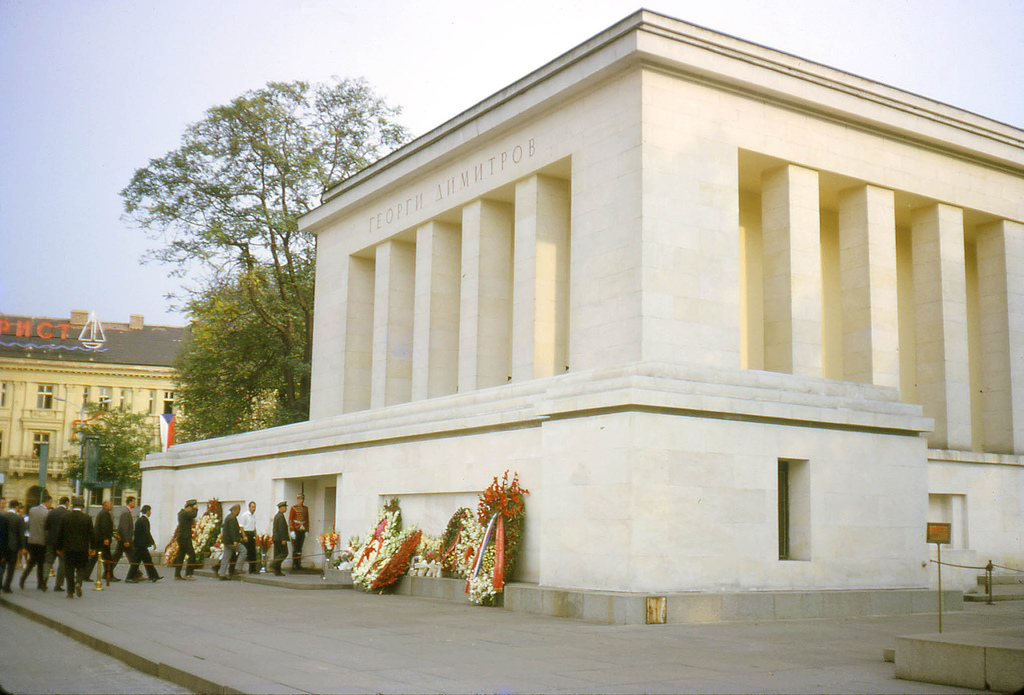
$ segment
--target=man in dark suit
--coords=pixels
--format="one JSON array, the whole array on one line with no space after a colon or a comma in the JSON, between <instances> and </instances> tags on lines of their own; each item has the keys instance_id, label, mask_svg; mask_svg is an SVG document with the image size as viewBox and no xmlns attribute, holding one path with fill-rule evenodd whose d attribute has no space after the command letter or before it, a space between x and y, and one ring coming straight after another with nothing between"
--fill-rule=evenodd
<instances>
[{"instance_id":1,"label":"man in dark suit","mask_svg":"<svg viewBox=\"0 0 1024 695\"><path fill-rule=\"evenodd\" d=\"M156 548L156 543L152 536L149 517L151 510L150 505L144 505L141 509L140 518L135 522L132 546L134 556L126 582L138 583L140 574L139 565L144 565L150 582L156 582L161 579L154 567L149 550L150 547Z\"/></svg>"},{"instance_id":2,"label":"man in dark suit","mask_svg":"<svg viewBox=\"0 0 1024 695\"><path fill-rule=\"evenodd\" d=\"M230 512L224 520L222 527L221 541L222 551L222 557L219 575L221 580L229 580L231 575L235 573L235 559L244 564L245 552L245 547L242 543L244 535L238 522L237 516L241 508L241 504L235 504L230 508Z\"/></svg>"},{"instance_id":3,"label":"man in dark suit","mask_svg":"<svg viewBox=\"0 0 1024 695\"><path fill-rule=\"evenodd\" d=\"M68 599L82 596L82 582L86 578L90 556L95 555L94 540L94 532L92 518L83 511L84 499L80 496L75 496L72 501L72 510L65 515L61 522L56 544L57 552L64 557L66 588Z\"/></svg>"},{"instance_id":4,"label":"man in dark suit","mask_svg":"<svg viewBox=\"0 0 1024 695\"><path fill-rule=\"evenodd\" d=\"M138 568L133 572L131 567L134 557L132 549L132 544L134 533L134 519L133 512L137 499L133 496L128 496L125 501L125 506L118 519L117 528L114 535L116 540L116 548L112 549L111 556L112 565L116 566L123 554L130 564L129 575L134 575L138 573Z\"/></svg>"},{"instance_id":5,"label":"man in dark suit","mask_svg":"<svg viewBox=\"0 0 1024 695\"><path fill-rule=\"evenodd\" d=\"M99 551L102 560L103 576L108 584L121 580L113 575L114 566L111 554L111 547L113 542L114 524L112 515L113 501L108 498L103 501L101 510L96 517L94 529L95 535L95 546Z\"/></svg>"},{"instance_id":6,"label":"man in dark suit","mask_svg":"<svg viewBox=\"0 0 1024 695\"><path fill-rule=\"evenodd\" d=\"M194 580L193 574L195 567L195 552L192 539L192 530L198 511L198 503L196 499L188 499L185 504L184 508L178 512L178 525L176 538L178 545L178 551L174 560L174 566L175 580ZM185 577L181 573L183 565L185 565Z\"/></svg>"},{"instance_id":7,"label":"man in dark suit","mask_svg":"<svg viewBox=\"0 0 1024 695\"><path fill-rule=\"evenodd\" d=\"M272 539L274 551L274 557L271 566L276 576L285 576L280 566L288 554L288 549L287 545L289 537L288 521L285 516L284 510L288 508L288 503L284 501L278 503L278 512L275 517L273 523Z\"/></svg>"},{"instance_id":8,"label":"man in dark suit","mask_svg":"<svg viewBox=\"0 0 1024 695\"><path fill-rule=\"evenodd\" d=\"M65 577L65 558L56 553L56 540L58 536L61 520L69 512L70 498L66 496L61 496L58 506L49 511L45 520L46 542L46 561L44 565L44 576L49 576L52 567L56 562L55 585L54 590L58 592L62 590Z\"/></svg>"},{"instance_id":9,"label":"man in dark suit","mask_svg":"<svg viewBox=\"0 0 1024 695\"><path fill-rule=\"evenodd\" d=\"M10 593L16 563L19 555L25 552L26 543L24 518L21 513L22 505L18 500L10 500L8 511L4 513L7 524L7 545L2 549L5 555L5 570L2 585L3 592Z\"/></svg>"}]
</instances>

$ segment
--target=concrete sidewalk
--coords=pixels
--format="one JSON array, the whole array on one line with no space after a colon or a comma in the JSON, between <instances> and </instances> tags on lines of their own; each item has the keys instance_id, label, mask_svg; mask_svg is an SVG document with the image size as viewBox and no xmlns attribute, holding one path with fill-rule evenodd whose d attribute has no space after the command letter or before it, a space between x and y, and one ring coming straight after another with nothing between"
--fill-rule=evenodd
<instances>
[{"instance_id":1,"label":"concrete sidewalk","mask_svg":"<svg viewBox=\"0 0 1024 695\"><path fill-rule=\"evenodd\" d=\"M282 587L201 577L191 582L175 582L169 577L157 584L115 585L100 593L86 586L82 599L68 600L64 595L27 589L2 596L4 606L35 618L139 669L199 692L283 693L533 693L691 693L954 693L964 689L895 679L895 665L883 661L883 650L895 648L897 636L936 632L936 614L875 618L645 626L600 624L512 613L504 610L397 595L371 595L356 591L298 591ZM943 617L945 631L1009 628L1024 623L1024 603L1010 602L989 606L980 603Z\"/></svg>"}]
</instances>

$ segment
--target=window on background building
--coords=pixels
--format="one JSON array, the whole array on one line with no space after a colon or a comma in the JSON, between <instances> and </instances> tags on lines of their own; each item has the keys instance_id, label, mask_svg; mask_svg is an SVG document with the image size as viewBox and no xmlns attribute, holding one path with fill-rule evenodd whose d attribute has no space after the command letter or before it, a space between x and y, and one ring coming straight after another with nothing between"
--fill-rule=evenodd
<instances>
[{"instance_id":1,"label":"window on background building","mask_svg":"<svg viewBox=\"0 0 1024 695\"><path fill-rule=\"evenodd\" d=\"M83 406L89 402L90 390L89 386L83 386Z\"/></svg>"},{"instance_id":2,"label":"window on background building","mask_svg":"<svg viewBox=\"0 0 1024 695\"><path fill-rule=\"evenodd\" d=\"M173 391L163 391L163 414L170 414L174 412L174 395L175 395Z\"/></svg>"},{"instance_id":3,"label":"window on background building","mask_svg":"<svg viewBox=\"0 0 1024 695\"><path fill-rule=\"evenodd\" d=\"M3 454L3 442L4 434L2 430L0 430L0 456L4 455Z\"/></svg>"},{"instance_id":4,"label":"window on background building","mask_svg":"<svg viewBox=\"0 0 1024 695\"><path fill-rule=\"evenodd\" d=\"M7 389L8 387L7 382L0 382L0 407L7 407Z\"/></svg>"},{"instance_id":5,"label":"window on background building","mask_svg":"<svg viewBox=\"0 0 1024 695\"><path fill-rule=\"evenodd\" d=\"M153 415L157 414L156 406L157 402L157 391L150 388L149 393L149 401L148 410L149 414Z\"/></svg>"},{"instance_id":6,"label":"window on background building","mask_svg":"<svg viewBox=\"0 0 1024 695\"><path fill-rule=\"evenodd\" d=\"M54 386L49 384L38 384L37 399L36 409L53 409L53 405L54 401L53 396Z\"/></svg>"},{"instance_id":7,"label":"window on background building","mask_svg":"<svg viewBox=\"0 0 1024 695\"><path fill-rule=\"evenodd\" d=\"M103 500L103 488L93 488L89 490L90 501L90 505L101 505Z\"/></svg>"},{"instance_id":8,"label":"window on background building","mask_svg":"<svg viewBox=\"0 0 1024 695\"><path fill-rule=\"evenodd\" d=\"M122 505L123 491L121 488L115 486L112 489L112 502L115 507Z\"/></svg>"},{"instance_id":9,"label":"window on background building","mask_svg":"<svg viewBox=\"0 0 1024 695\"><path fill-rule=\"evenodd\" d=\"M40 445L46 443L48 446L50 442L50 434L38 432L33 434L33 445L32 454L34 458L38 458L40 454Z\"/></svg>"},{"instance_id":10,"label":"window on background building","mask_svg":"<svg viewBox=\"0 0 1024 695\"><path fill-rule=\"evenodd\" d=\"M98 401L99 405L102 410L109 410L111 406L113 398L113 389L110 387L99 387L99 396Z\"/></svg>"}]
</instances>

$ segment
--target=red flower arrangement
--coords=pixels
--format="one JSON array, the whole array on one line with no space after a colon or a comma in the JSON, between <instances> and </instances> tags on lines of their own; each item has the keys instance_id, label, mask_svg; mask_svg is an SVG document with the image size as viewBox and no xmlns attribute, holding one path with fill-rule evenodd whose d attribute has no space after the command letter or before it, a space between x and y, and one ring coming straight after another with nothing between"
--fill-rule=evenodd
<instances>
[{"instance_id":1,"label":"red flower arrangement","mask_svg":"<svg viewBox=\"0 0 1024 695\"><path fill-rule=\"evenodd\" d=\"M505 519L507 524L513 521L521 522L525 515L524 495L530 492L519 485L517 472L510 483L508 479L508 473L506 469L500 484L496 476L492 484L481 494L477 510L478 521L482 524L487 524L494 513L500 513Z\"/></svg>"},{"instance_id":2,"label":"red flower arrangement","mask_svg":"<svg viewBox=\"0 0 1024 695\"><path fill-rule=\"evenodd\" d=\"M411 560L421 540L422 531L416 530L412 535L408 536L395 553L381 570L374 581L368 586L368 590L377 590L389 587L408 571Z\"/></svg>"},{"instance_id":3,"label":"red flower arrangement","mask_svg":"<svg viewBox=\"0 0 1024 695\"><path fill-rule=\"evenodd\" d=\"M524 496L530 492L519 484L516 473L510 482L507 469L500 482L496 476L492 484L481 494L477 512L478 522L487 529L477 551L473 570L467 578L467 591L475 602L486 604L492 603L496 594L503 590L506 577L511 576L517 562L522 538L525 515ZM493 528L493 546L489 541Z\"/></svg>"}]
</instances>

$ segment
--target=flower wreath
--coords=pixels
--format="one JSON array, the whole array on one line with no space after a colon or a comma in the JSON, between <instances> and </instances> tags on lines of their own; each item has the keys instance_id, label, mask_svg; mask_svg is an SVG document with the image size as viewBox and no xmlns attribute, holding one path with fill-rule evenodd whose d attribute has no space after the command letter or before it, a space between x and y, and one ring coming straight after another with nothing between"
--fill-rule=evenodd
<instances>
[{"instance_id":1,"label":"flower wreath","mask_svg":"<svg viewBox=\"0 0 1024 695\"><path fill-rule=\"evenodd\" d=\"M193 547L196 554L196 563L200 565L211 555L213 547L217 544L222 522L222 507L218 498L211 498L207 503L207 509L197 523L193 524L192 533ZM179 549L177 539L179 529L176 525L171 540L164 549L165 566L172 566Z\"/></svg>"},{"instance_id":2,"label":"flower wreath","mask_svg":"<svg viewBox=\"0 0 1024 695\"><path fill-rule=\"evenodd\" d=\"M352 570L352 581L366 591L379 591L393 584L407 571L411 558L420 542L421 532L415 527L403 531L398 498L393 498L382 510L376 520L373 528L367 535L367 541L357 553Z\"/></svg>"},{"instance_id":3,"label":"flower wreath","mask_svg":"<svg viewBox=\"0 0 1024 695\"><path fill-rule=\"evenodd\" d=\"M463 577L467 576L459 572L461 563L459 549L462 542L462 531L465 519L472 519L472 511L467 507L462 507L455 512L450 519L445 531L440 539L440 559L444 570L460 574ZM465 550L464 544L461 549Z\"/></svg>"},{"instance_id":4,"label":"flower wreath","mask_svg":"<svg viewBox=\"0 0 1024 695\"><path fill-rule=\"evenodd\" d=\"M201 565L212 553L215 545L219 545L219 536L222 523L222 507L218 498L211 498L207 503L207 509L193 527L193 544L196 551L196 562Z\"/></svg>"},{"instance_id":5,"label":"flower wreath","mask_svg":"<svg viewBox=\"0 0 1024 695\"><path fill-rule=\"evenodd\" d=\"M468 592L472 601L484 605L492 605L498 593L502 593L506 577L510 577L516 566L521 545L525 515L524 497L529 491L519 485L517 473L510 482L507 470L500 482L496 476L491 485L480 496L475 527L467 523L463 523L463 533L479 539L472 565L466 573Z\"/></svg>"}]
</instances>

